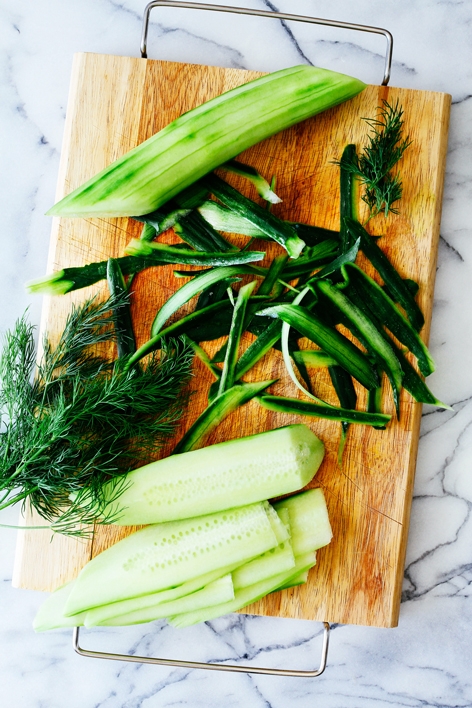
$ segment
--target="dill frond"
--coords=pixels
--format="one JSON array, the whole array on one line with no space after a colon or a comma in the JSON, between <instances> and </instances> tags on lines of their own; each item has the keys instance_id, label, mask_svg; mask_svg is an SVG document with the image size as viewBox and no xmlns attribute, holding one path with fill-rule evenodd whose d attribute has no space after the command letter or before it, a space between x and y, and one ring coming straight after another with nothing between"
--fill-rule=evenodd
<instances>
[{"instance_id":1,"label":"dill frond","mask_svg":"<svg viewBox=\"0 0 472 708\"><path fill-rule=\"evenodd\" d=\"M381 213L387 217L389 213L398 213L398 208L393 205L401 199L403 189L400 172L392 173L393 169L397 164L411 143L409 136L403 138L403 110L397 101L393 107L384 99L383 107L379 107L379 114L376 119L363 118L371 128L367 144L359 155L354 154L350 162L343 164L343 168L353 173L359 180L363 189L362 199L367 205L369 209L369 219Z\"/></svg>"},{"instance_id":2,"label":"dill frond","mask_svg":"<svg viewBox=\"0 0 472 708\"><path fill-rule=\"evenodd\" d=\"M85 527L100 518L100 523L112 523L113 517L101 515L110 500L103 499L102 484L114 480L114 496L117 500L126 485L126 473L131 469L150 460L173 432L185 404L185 386L190 376L192 353L190 347L181 341L168 341L141 366L126 370L121 360L112 361L95 353L97 344L114 341L113 312L125 303L125 299L110 298L104 304L92 299L71 311L56 348L45 339L42 358L36 368L34 330L24 317L17 321L13 330L6 335L0 359L0 402L3 426L0 431L0 509L18 502L31 505L50 525L51 530L68 535L85 535L90 531Z\"/></svg>"}]
</instances>

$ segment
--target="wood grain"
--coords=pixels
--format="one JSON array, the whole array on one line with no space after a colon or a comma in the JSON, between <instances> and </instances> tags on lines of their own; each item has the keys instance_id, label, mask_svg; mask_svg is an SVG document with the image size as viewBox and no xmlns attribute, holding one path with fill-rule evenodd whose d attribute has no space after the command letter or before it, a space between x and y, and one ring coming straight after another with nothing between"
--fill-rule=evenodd
<instances>
[{"instance_id":1,"label":"wood grain","mask_svg":"<svg viewBox=\"0 0 472 708\"><path fill-rule=\"evenodd\" d=\"M401 421L394 420L385 432L362 426L351 425L342 470L336 464L340 424L304 419L326 445L326 457L313 485L324 489L335 534L332 544L318 552L318 562L305 586L272 595L244 610L250 613L389 627L397 624L421 413L421 406L404 393L401 399ZM370 221L371 233L384 234L379 243L403 275L420 283L419 301L427 320L422 334L427 341L431 317L447 138L450 97L445 94L371 86L353 100L283 132L245 152L242 157L268 177L277 174L277 190L284 202L273 210L281 216L334 229L339 227L339 194L337 160L348 141L363 146L368 128L361 117L374 116L383 99L401 102L405 113L406 129L413 141L402 162L404 193L400 215ZM57 194L59 199L132 147L144 140L183 112L209 98L260 75L254 72L94 54L77 54L74 63ZM130 529L102 528L96 532L93 543L61 538L50 539L48 531L19 532L13 585L49 591L75 576L87 560L117 540ZM56 219L52 227L49 271L119 255L131 237L138 235L141 226L129 219ZM174 279L171 266L151 269L135 278L134 310L138 342L146 340L156 310L181 282ZM221 424L209 443L232 438L299 421L298 417L268 412L252 401ZM44 301L42 328L54 336L60 332L70 305L95 292L96 288ZM247 380L279 378L272 392L295 396L299 394L286 375L280 355L274 351L246 376ZM195 391L178 434L188 427L204 407L210 377L197 362L193 387ZM320 372L315 379L316 390L334 402L326 375ZM254 192L236 178L231 181L254 198ZM393 413L392 397L386 389L386 408ZM207 351L214 352L219 343L209 343ZM273 256L279 247L273 245L268 256ZM38 521L28 513L26 523Z\"/></svg>"}]
</instances>

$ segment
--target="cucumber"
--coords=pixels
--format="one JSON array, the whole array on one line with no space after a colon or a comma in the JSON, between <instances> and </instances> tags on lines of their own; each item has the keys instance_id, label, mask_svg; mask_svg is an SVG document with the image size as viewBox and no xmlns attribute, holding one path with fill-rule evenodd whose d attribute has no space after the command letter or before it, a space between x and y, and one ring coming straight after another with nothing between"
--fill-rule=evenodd
<instances>
[{"instance_id":1,"label":"cucumber","mask_svg":"<svg viewBox=\"0 0 472 708\"><path fill-rule=\"evenodd\" d=\"M249 586L236 590L234 599L218 605L173 616L168 618L169 623L175 627L184 627L210 620L223 615L237 611L258 600L279 587L306 570L315 565L316 561L316 552L311 552L297 558L294 567L288 570Z\"/></svg>"},{"instance_id":2,"label":"cucumber","mask_svg":"<svg viewBox=\"0 0 472 708\"><path fill-rule=\"evenodd\" d=\"M291 544L295 556L299 556L327 545L332 539L332 531L330 523L324 494L321 488L311 489L273 503L273 506L278 513L284 509L288 509L291 533Z\"/></svg>"},{"instance_id":3,"label":"cucumber","mask_svg":"<svg viewBox=\"0 0 472 708\"><path fill-rule=\"evenodd\" d=\"M241 506L297 491L305 486L316 474L324 455L324 445L305 424L295 424L270 431L171 456L132 471L128 477L129 485L110 509L116 516L116 523L125 525L150 524L206 514L227 508ZM118 505L122 510L118 515Z\"/></svg>"},{"instance_id":4,"label":"cucumber","mask_svg":"<svg viewBox=\"0 0 472 708\"><path fill-rule=\"evenodd\" d=\"M345 75L306 65L301 65L269 74L227 92L182 115L156 134L126 154L53 206L47 214L58 216L138 216L152 212L201 177L249 147L278 132L326 109L339 104L361 92L366 87L363 82Z\"/></svg>"},{"instance_id":5,"label":"cucumber","mask_svg":"<svg viewBox=\"0 0 472 708\"><path fill-rule=\"evenodd\" d=\"M199 610L230 601L234 599L234 591L231 573L226 575L214 581L196 592L167 602L144 608L137 607L134 611L104 620L98 624L101 626L123 626L143 623L161 619L173 614ZM136 599L138 606L140 597Z\"/></svg>"},{"instance_id":6,"label":"cucumber","mask_svg":"<svg viewBox=\"0 0 472 708\"><path fill-rule=\"evenodd\" d=\"M295 559L290 541L285 542L256 558L236 568L232 573L233 584L235 591L265 579L289 570L295 566Z\"/></svg>"},{"instance_id":7,"label":"cucumber","mask_svg":"<svg viewBox=\"0 0 472 708\"><path fill-rule=\"evenodd\" d=\"M66 604L65 614L69 616L97 606L152 593L181 584L199 575L233 564L240 564L279 545L267 512L269 506L266 501L201 517L152 525L137 531L106 550L85 565L75 582Z\"/></svg>"}]
</instances>

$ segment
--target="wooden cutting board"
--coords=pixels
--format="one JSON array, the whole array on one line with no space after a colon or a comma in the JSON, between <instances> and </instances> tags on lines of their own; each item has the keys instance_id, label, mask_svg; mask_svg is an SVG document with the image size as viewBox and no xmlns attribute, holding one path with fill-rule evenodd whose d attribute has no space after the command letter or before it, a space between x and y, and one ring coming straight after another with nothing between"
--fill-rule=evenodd
<instances>
[{"instance_id":1,"label":"wooden cutting board","mask_svg":"<svg viewBox=\"0 0 472 708\"><path fill-rule=\"evenodd\" d=\"M326 458L312 485L324 488L334 532L332 544L318 552L318 560L307 585L272 595L244 610L249 613L389 627L397 625L421 414L421 406L402 393L400 422L394 419L385 432L365 426L351 426L342 469L336 463L340 426L333 422L304 419L326 445ZM371 233L382 234L379 243L402 274L420 283L419 302L427 319L422 335L427 341L431 317L447 139L450 95L370 85L359 97L259 144L242 155L242 159L257 167L267 178L277 174L277 191L284 201L273 210L283 217L335 229L339 228L339 169L333 164L349 141L364 146L368 127L361 117L374 117L383 99L403 104L406 130L413 142L401 162L404 190L400 214L370 221ZM220 93L261 75L255 72L95 54L77 54L74 63L57 192L57 200L187 110ZM50 532L33 530L19 532L13 584L18 587L50 591L76 575L87 560L130 531L112 527L98 529L92 543L56 536L51 543ZM142 226L130 219L64 219L53 220L48 271L120 255L130 238L138 235ZM135 279L134 313L139 344L147 338L156 310L183 281L174 278L171 266L147 270ZM252 401L221 424L209 443L255 433L303 419L267 411ZM106 286L102 285L56 298L45 298L41 328L54 338L61 330L70 306ZM280 355L274 351L246 376L247 380L279 379L272 392L293 396L300 394L288 378ZM192 387L196 390L177 435L189 426L204 407L211 375L197 363ZM319 395L335 402L326 374L321 371L314 380ZM254 198L246 184L236 179L233 183ZM393 414L391 395L386 392L386 409ZM204 345L212 353L221 342ZM38 522L33 515L27 514L26 524Z\"/></svg>"}]
</instances>

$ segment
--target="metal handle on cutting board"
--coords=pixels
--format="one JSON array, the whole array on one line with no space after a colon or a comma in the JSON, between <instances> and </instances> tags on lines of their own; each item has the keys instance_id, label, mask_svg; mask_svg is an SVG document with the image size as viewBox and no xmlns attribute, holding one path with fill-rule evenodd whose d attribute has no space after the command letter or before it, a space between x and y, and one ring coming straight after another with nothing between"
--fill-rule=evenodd
<instances>
[{"instance_id":1,"label":"metal handle on cutting board","mask_svg":"<svg viewBox=\"0 0 472 708\"><path fill-rule=\"evenodd\" d=\"M186 8L188 9L203 10L263 17L289 21L295 21L334 27L338 28L384 35L387 43L383 81L381 85L387 85L390 78L393 48L393 36L388 30L381 28L361 24L351 23L299 15L278 12L209 4L204 3L186 2L178 0L154 0L146 6L144 13L141 46L141 54L142 58L147 58L147 41L150 13L153 8L160 7Z\"/></svg>"},{"instance_id":2,"label":"metal handle on cutting board","mask_svg":"<svg viewBox=\"0 0 472 708\"><path fill-rule=\"evenodd\" d=\"M73 628L73 648L79 654L86 657L125 661L128 662L153 664L194 669L204 669L235 672L297 677L304 678L313 678L322 674L326 667L328 650L330 625L324 621L323 643L319 668L311 671L304 670L278 669L256 667L241 665L219 664L178 660L123 654L118 654L106 652L101 652L85 649L79 646L79 627Z\"/></svg>"}]
</instances>

